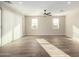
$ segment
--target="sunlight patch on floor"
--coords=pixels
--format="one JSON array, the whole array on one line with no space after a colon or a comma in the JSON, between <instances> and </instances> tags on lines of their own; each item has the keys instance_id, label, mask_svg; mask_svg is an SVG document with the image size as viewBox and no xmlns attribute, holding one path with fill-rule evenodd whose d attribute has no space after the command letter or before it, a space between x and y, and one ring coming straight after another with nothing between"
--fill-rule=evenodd
<instances>
[{"instance_id":1,"label":"sunlight patch on floor","mask_svg":"<svg viewBox=\"0 0 79 59\"><path fill-rule=\"evenodd\" d=\"M48 42L47 40L43 39L36 39L37 41L45 50L51 57L70 57L70 56L58 48Z\"/></svg>"}]
</instances>

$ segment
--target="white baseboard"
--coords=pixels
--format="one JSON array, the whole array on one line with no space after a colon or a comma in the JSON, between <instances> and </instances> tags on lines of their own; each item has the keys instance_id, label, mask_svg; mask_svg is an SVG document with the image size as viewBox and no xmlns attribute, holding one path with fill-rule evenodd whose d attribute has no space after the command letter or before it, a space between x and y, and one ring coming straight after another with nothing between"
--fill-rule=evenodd
<instances>
[{"instance_id":1,"label":"white baseboard","mask_svg":"<svg viewBox=\"0 0 79 59\"><path fill-rule=\"evenodd\" d=\"M63 34L26 34L23 36L30 35L65 35Z\"/></svg>"}]
</instances>

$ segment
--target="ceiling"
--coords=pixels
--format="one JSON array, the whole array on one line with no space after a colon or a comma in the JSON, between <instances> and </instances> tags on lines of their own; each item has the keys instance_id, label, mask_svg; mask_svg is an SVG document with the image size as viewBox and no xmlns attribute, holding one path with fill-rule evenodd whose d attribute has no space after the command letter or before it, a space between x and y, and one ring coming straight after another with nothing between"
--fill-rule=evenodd
<instances>
[{"instance_id":1,"label":"ceiling","mask_svg":"<svg viewBox=\"0 0 79 59\"><path fill-rule=\"evenodd\" d=\"M79 1L74 1L70 2L66 1L11 1L11 3L5 3L7 4L11 7L15 9L23 14L27 16L32 16L43 15L43 10L46 9L47 9L47 11L51 12L53 16L54 15L66 15L67 13L68 12L73 9L78 7L79 5Z\"/></svg>"}]
</instances>

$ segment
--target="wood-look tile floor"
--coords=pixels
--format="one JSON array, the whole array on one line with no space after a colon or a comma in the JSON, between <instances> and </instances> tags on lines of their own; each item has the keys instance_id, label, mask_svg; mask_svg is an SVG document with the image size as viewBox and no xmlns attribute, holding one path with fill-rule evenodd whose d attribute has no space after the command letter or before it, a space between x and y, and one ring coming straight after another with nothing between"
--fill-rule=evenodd
<instances>
[{"instance_id":1,"label":"wood-look tile floor","mask_svg":"<svg viewBox=\"0 0 79 59\"><path fill-rule=\"evenodd\" d=\"M45 35L47 36L26 36L20 39L19 39L7 44L4 46L0 48L0 57L51 57L49 55L43 48L35 39L45 39L46 40L53 45L60 49L67 54L72 57L79 57L79 43L75 42L71 40L68 39L71 39L65 36L57 36L47 35L49 36Z\"/></svg>"},{"instance_id":2,"label":"wood-look tile floor","mask_svg":"<svg viewBox=\"0 0 79 59\"><path fill-rule=\"evenodd\" d=\"M19 39L13 42L9 43L1 48L0 49L0 57L49 57L48 53L46 53L46 51L39 45L41 44L37 44L39 43L34 39L36 38L29 36L31 37L26 37L28 36L24 37L21 39Z\"/></svg>"}]
</instances>

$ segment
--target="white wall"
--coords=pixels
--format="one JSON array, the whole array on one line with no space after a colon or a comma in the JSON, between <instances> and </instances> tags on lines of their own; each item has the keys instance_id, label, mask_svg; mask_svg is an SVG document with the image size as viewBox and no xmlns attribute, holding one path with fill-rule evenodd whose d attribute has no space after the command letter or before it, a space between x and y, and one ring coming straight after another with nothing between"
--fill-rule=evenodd
<instances>
[{"instance_id":1,"label":"white wall","mask_svg":"<svg viewBox=\"0 0 79 59\"><path fill-rule=\"evenodd\" d=\"M79 9L76 9L70 12L70 13L66 15L66 35L72 38L74 39L72 40L79 40Z\"/></svg>"},{"instance_id":2,"label":"white wall","mask_svg":"<svg viewBox=\"0 0 79 59\"><path fill-rule=\"evenodd\" d=\"M1 7L0 9L0 47L1 45Z\"/></svg>"},{"instance_id":3,"label":"white wall","mask_svg":"<svg viewBox=\"0 0 79 59\"><path fill-rule=\"evenodd\" d=\"M60 24L60 26L59 30L57 30L53 29L52 22L53 17L51 16L46 16L48 17L42 16L26 16L25 21L25 27L26 31L25 29L25 35L64 35L65 33L65 17L64 16L60 17L57 17L61 20L59 20ZM37 18L38 20L38 29L36 30L32 30L31 25L31 21L33 18Z\"/></svg>"}]
</instances>

